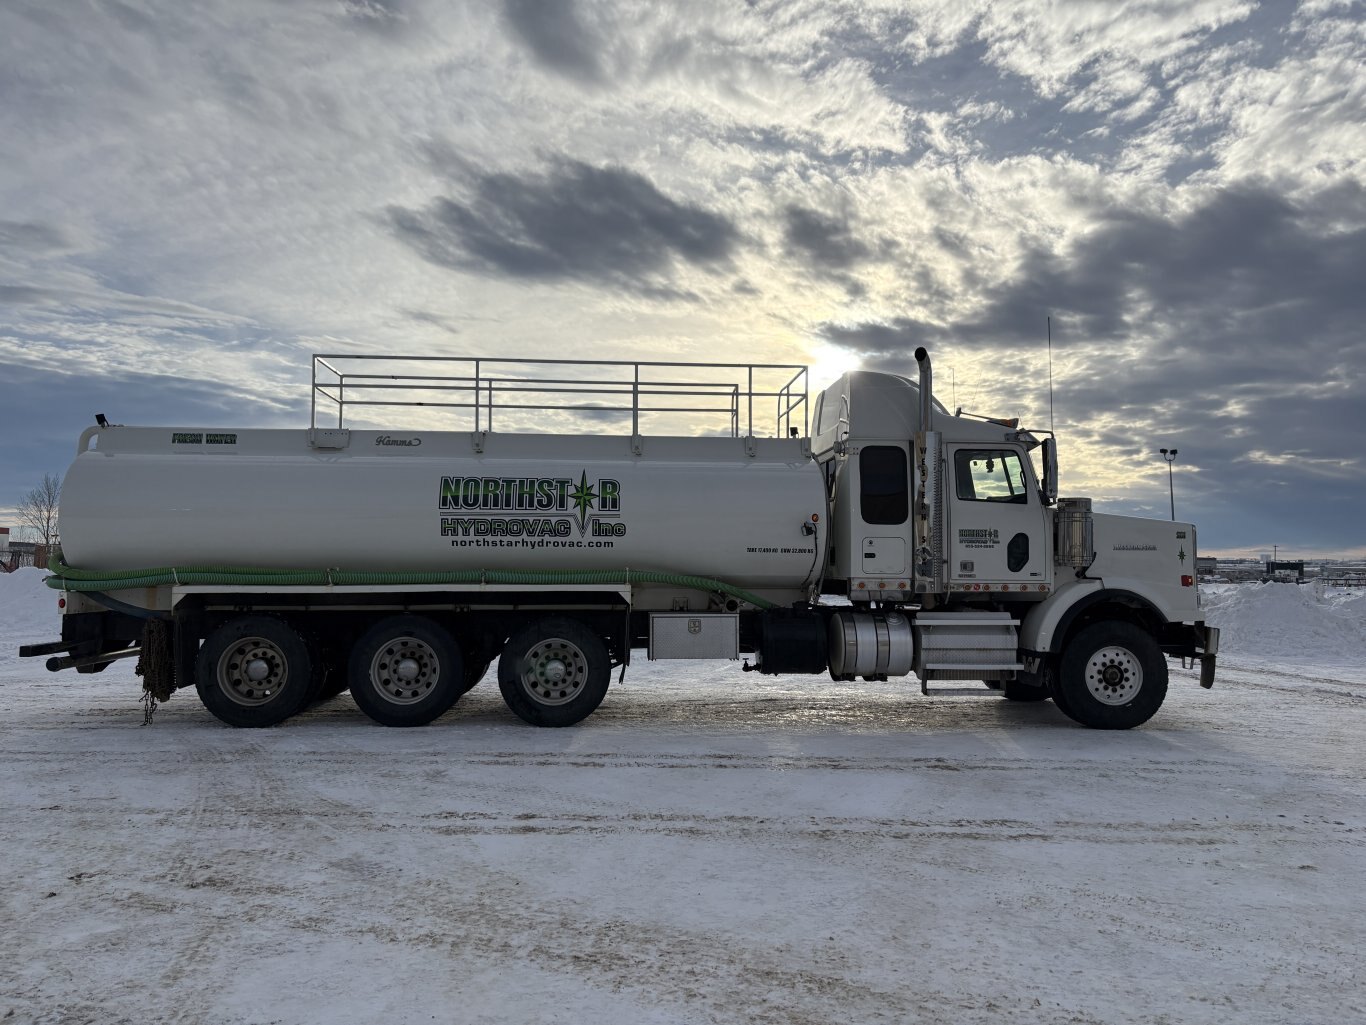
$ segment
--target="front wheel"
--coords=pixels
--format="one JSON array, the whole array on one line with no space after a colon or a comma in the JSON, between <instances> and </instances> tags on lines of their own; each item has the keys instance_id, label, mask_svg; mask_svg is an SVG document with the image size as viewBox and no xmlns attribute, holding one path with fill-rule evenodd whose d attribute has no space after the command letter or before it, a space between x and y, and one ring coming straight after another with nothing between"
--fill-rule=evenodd
<instances>
[{"instance_id":1,"label":"front wheel","mask_svg":"<svg viewBox=\"0 0 1366 1025\"><path fill-rule=\"evenodd\" d=\"M498 677L500 690L509 709L525 721L535 726L560 727L574 725L595 711L605 697L609 685L610 669L607 649L601 638L583 625L569 618L547 617L514 634L508 641L499 660Z\"/></svg>"},{"instance_id":2,"label":"front wheel","mask_svg":"<svg viewBox=\"0 0 1366 1025\"><path fill-rule=\"evenodd\" d=\"M450 709L462 693L463 661L459 650L448 633L431 621L420 616L405 615L390 617L374 625L356 643L350 655L347 675L352 696L356 703L371 719L385 726L402 727L427 725Z\"/></svg>"},{"instance_id":3,"label":"front wheel","mask_svg":"<svg viewBox=\"0 0 1366 1025\"><path fill-rule=\"evenodd\" d=\"M301 636L284 621L268 616L242 616L228 621L209 634L199 652L195 666L195 687L205 707L220 721L236 727L258 728L274 726L302 710L314 693L311 663L307 647Z\"/></svg>"},{"instance_id":4,"label":"front wheel","mask_svg":"<svg viewBox=\"0 0 1366 1025\"><path fill-rule=\"evenodd\" d=\"M1099 729L1128 729L1144 723L1154 715L1165 699L1168 681L1167 662L1155 640L1139 627L1123 622L1100 622L1087 627L1070 640L1062 656L1057 684L1065 713L1082 725Z\"/></svg>"}]
</instances>

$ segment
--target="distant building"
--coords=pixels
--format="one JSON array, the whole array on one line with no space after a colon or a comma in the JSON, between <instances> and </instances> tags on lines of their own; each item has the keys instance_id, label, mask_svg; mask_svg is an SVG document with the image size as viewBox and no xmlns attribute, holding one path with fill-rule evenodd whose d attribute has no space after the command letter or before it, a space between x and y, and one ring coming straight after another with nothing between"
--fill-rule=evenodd
<instances>
[{"instance_id":1,"label":"distant building","mask_svg":"<svg viewBox=\"0 0 1366 1025\"><path fill-rule=\"evenodd\" d=\"M47 568L49 547L44 544L12 539L10 527L0 527L0 571L11 572L21 567L34 566L41 568Z\"/></svg>"},{"instance_id":2,"label":"distant building","mask_svg":"<svg viewBox=\"0 0 1366 1025\"><path fill-rule=\"evenodd\" d=\"M1265 564L1267 579L1282 581L1292 581L1300 583L1304 582L1304 561L1267 560Z\"/></svg>"},{"instance_id":3,"label":"distant building","mask_svg":"<svg viewBox=\"0 0 1366 1025\"><path fill-rule=\"evenodd\" d=\"M1324 566L1321 577L1326 586L1339 587L1366 587L1366 566L1346 564L1348 565Z\"/></svg>"}]
</instances>

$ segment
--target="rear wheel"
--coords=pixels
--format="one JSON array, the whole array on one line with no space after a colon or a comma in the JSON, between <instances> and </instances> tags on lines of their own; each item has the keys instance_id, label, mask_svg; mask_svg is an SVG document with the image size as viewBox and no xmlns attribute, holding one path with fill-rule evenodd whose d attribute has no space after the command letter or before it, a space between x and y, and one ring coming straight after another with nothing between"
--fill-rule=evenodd
<instances>
[{"instance_id":1,"label":"rear wheel","mask_svg":"<svg viewBox=\"0 0 1366 1025\"><path fill-rule=\"evenodd\" d=\"M296 631L282 620L264 616L243 616L224 623L207 637L197 656L195 667L195 687L205 707L219 720L233 726L251 728L274 726L300 711L314 694L311 664L306 644Z\"/></svg>"},{"instance_id":2,"label":"rear wheel","mask_svg":"<svg viewBox=\"0 0 1366 1025\"><path fill-rule=\"evenodd\" d=\"M508 707L523 720L536 726L561 727L576 724L592 713L604 699L609 685L610 667L606 645L596 634L580 623L564 617L547 617L516 633L509 639L499 660L498 675L500 690Z\"/></svg>"},{"instance_id":3,"label":"rear wheel","mask_svg":"<svg viewBox=\"0 0 1366 1025\"><path fill-rule=\"evenodd\" d=\"M1065 701L1064 712L1082 725L1099 729L1128 729L1144 723L1154 715L1165 699L1168 681L1166 660L1155 640L1138 626L1124 622L1100 622L1087 627L1070 640L1062 656L1058 678L1058 689Z\"/></svg>"},{"instance_id":4,"label":"rear wheel","mask_svg":"<svg viewBox=\"0 0 1366 1025\"><path fill-rule=\"evenodd\" d=\"M356 642L349 660L348 677L352 698L368 716L381 725L399 727L426 725L448 711L462 693L463 665L459 650L447 631L421 616L394 616L377 623Z\"/></svg>"}]
</instances>

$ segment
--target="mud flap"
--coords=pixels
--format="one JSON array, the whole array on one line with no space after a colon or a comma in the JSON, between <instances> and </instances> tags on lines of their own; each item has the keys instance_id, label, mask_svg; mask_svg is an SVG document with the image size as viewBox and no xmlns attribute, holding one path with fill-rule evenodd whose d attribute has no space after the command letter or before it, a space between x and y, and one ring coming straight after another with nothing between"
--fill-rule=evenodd
<instances>
[{"instance_id":1,"label":"mud flap","mask_svg":"<svg viewBox=\"0 0 1366 1025\"><path fill-rule=\"evenodd\" d=\"M1207 689L1212 689L1214 682L1217 656L1212 654L1208 654L1201 657L1201 665L1199 682L1201 687Z\"/></svg>"},{"instance_id":2,"label":"mud flap","mask_svg":"<svg viewBox=\"0 0 1366 1025\"><path fill-rule=\"evenodd\" d=\"M1202 688L1209 689L1213 687L1216 669L1216 659L1219 648L1220 634L1219 628L1201 624L1203 634L1202 638L1204 653L1198 657L1201 661L1200 684Z\"/></svg>"}]
</instances>

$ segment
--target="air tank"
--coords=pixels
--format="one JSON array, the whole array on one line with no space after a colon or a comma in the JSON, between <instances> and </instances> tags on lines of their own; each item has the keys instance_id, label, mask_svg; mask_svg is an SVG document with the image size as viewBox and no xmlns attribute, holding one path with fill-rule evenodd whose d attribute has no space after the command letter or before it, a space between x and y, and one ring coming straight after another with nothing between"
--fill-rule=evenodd
<instances>
[{"instance_id":1,"label":"air tank","mask_svg":"<svg viewBox=\"0 0 1366 1025\"><path fill-rule=\"evenodd\" d=\"M826 556L828 509L822 474L799 440L702 437L621 437L439 432L256 430L111 427L87 431L63 485L59 524L64 558L75 568L101 570L198 565L351 570L651 570L708 576L751 589L800 589L816 579Z\"/></svg>"}]
</instances>

